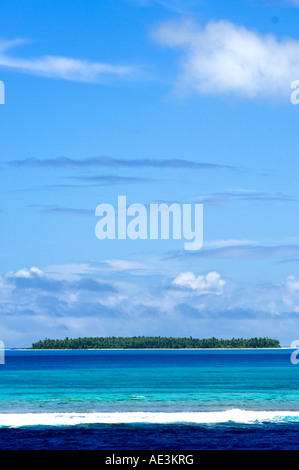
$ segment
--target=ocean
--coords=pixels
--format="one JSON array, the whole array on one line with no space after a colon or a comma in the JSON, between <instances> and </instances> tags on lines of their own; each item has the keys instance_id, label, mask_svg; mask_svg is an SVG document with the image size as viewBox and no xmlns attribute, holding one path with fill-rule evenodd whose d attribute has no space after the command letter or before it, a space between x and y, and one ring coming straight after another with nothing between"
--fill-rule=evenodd
<instances>
[{"instance_id":1,"label":"ocean","mask_svg":"<svg viewBox=\"0 0 299 470\"><path fill-rule=\"evenodd\" d=\"M214 450L299 450L299 366L291 363L291 349L266 349L262 350L60 350L53 351L39 350L5 350L5 363L0 365L0 450L14 450Z\"/></svg>"}]
</instances>

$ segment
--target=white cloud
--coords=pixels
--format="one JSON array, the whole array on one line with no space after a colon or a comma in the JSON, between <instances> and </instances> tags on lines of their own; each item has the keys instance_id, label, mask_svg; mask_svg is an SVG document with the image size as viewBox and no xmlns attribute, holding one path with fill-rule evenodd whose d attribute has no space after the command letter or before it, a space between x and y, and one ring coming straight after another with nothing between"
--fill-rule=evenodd
<instances>
[{"instance_id":1,"label":"white cloud","mask_svg":"<svg viewBox=\"0 0 299 470\"><path fill-rule=\"evenodd\" d=\"M287 39L279 40L271 34L263 35L257 32L232 23L226 20L212 21L203 27L191 19L182 21L165 22L154 29L154 37L158 42L166 46L183 51L183 58L181 62L181 71L176 84L176 90L181 94L186 94L191 92L214 95L223 94L234 94L245 97L290 96L290 82L299 78L299 40Z\"/></svg>"},{"instance_id":2,"label":"white cloud","mask_svg":"<svg viewBox=\"0 0 299 470\"><path fill-rule=\"evenodd\" d=\"M100 82L104 79L111 77L125 77L129 78L136 74L136 70L134 67L122 65L114 65L106 63L96 62L89 61L60 56L54 56L46 55L41 57L28 59L18 58L12 56L7 52L13 47L27 42L19 39L10 41L0 41L0 66L15 70L20 72L33 74L47 77L63 79L78 82L88 82L95 83Z\"/></svg>"},{"instance_id":3,"label":"white cloud","mask_svg":"<svg viewBox=\"0 0 299 470\"><path fill-rule=\"evenodd\" d=\"M294 292L299 291L299 280L294 277L296 276L291 275L289 276L288 276L286 281L285 283L286 287L289 291Z\"/></svg>"},{"instance_id":4,"label":"white cloud","mask_svg":"<svg viewBox=\"0 0 299 470\"><path fill-rule=\"evenodd\" d=\"M221 277L219 273L213 271L205 275L200 275L196 277L193 272L186 272L182 273L174 279L172 283L177 286L182 287L186 287L191 289L195 291L198 295L205 294L214 294L218 295L222 293L224 286L226 283Z\"/></svg>"},{"instance_id":5,"label":"white cloud","mask_svg":"<svg viewBox=\"0 0 299 470\"><path fill-rule=\"evenodd\" d=\"M13 277L20 278L26 278L28 279L32 277L33 276L42 276L43 274L43 273L39 268L32 266L34 267L28 268L23 268L17 271L13 276Z\"/></svg>"},{"instance_id":6,"label":"white cloud","mask_svg":"<svg viewBox=\"0 0 299 470\"><path fill-rule=\"evenodd\" d=\"M285 305L288 309L294 312L299 313L299 279L292 275L289 275L286 280L282 285L282 291L283 293L282 298Z\"/></svg>"}]
</instances>

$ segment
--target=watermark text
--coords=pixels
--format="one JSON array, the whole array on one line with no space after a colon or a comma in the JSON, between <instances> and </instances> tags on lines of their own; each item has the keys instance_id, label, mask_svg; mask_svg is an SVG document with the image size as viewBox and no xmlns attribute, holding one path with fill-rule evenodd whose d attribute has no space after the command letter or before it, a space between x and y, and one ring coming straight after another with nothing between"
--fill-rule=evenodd
<instances>
[{"instance_id":1,"label":"watermark text","mask_svg":"<svg viewBox=\"0 0 299 470\"><path fill-rule=\"evenodd\" d=\"M0 340L0 365L5 364L5 349L4 342Z\"/></svg>"},{"instance_id":2,"label":"watermark text","mask_svg":"<svg viewBox=\"0 0 299 470\"><path fill-rule=\"evenodd\" d=\"M0 80L0 104L5 104L5 87L4 82Z\"/></svg>"},{"instance_id":3,"label":"watermark text","mask_svg":"<svg viewBox=\"0 0 299 470\"><path fill-rule=\"evenodd\" d=\"M290 101L291 99L291 103L297 105L299 102L299 80L295 80L291 82L291 88L295 90L291 93Z\"/></svg>"},{"instance_id":4,"label":"watermark text","mask_svg":"<svg viewBox=\"0 0 299 470\"><path fill-rule=\"evenodd\" d=\"M291 363L295 365L299 364L299 356L298 358L299 350L299 340L293 340L291 344L291 349L296 348L291 354Z\"/></svg>"},{"instance_id":5,"label":"watermark text","mask_svg":"<svg viewBox=\"0 0 299 470\"><path fill-rule=\"evenodd\" d=\"M150 204L149 207L138 203L134 203L127 207L127 203L126 196L118 196L117 210L110 204L102 203L96 207L95 216L100 217L95 228L95 235L99 240L110 239L116 239L123 240L127 239L136 240L138 239L145 240L149 239L154 240L167 240L171 239L178 240L184 239L184 250L199 250L203 244L203 204L183 204L173 203L169 205L164 203L158 204Z\"/></svg>"}]
</instances>

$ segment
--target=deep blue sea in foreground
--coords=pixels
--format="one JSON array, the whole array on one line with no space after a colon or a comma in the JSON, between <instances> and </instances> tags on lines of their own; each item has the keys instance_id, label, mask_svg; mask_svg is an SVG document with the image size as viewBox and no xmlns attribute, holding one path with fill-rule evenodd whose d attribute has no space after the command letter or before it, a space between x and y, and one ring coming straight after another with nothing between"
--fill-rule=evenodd
<instances>
[{"instance_id":1,"label":"deep blue sea in foreground","mask_svg":"<svg viewBox=\"0 0 299 470\"><path fill-rule=\"evenodd\" d=\"M5 350L5 363L0 365L0 449L49 450L53 449L66 450L229 450L233 449L294 450L299 449L299 366L291 362L291 349L274 350L136 350L57 351Z\"/></svg>"}]
</instances>

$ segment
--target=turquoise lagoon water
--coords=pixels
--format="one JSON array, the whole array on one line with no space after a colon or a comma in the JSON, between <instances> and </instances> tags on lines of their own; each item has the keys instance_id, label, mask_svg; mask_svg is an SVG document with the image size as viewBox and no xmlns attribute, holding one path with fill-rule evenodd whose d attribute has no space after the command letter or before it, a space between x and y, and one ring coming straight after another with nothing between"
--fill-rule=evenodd
<instances>
[{"instance_id":1,"label":"turquoise lagoon water","mask_svg":"<svg viewBox=\"0 0 299 470\"><path fill-rule=\"evenodd\" d=\"M164 441L156 438L164 432L168 436L163 446L172 445L181 448L206 448L241 447L247 444L243 434L255 428L253 447L265 446L265 436L276 435L271 437L271 446L297 447L294 441L282 433L289 432L289 437L299 430L299 366L291 363L291 349L275 350L136 350L56 351L10 350L5 352L5 364L0 366L0 448L10 448L18 442L21 448L30 448L38 444L42 449L46 441L37 439L40 433L62 433L61 442L54 439L56 448L69 448L67 438L78 433L77 448L140 448L140 442L149 449ZM10 440L16 431L19 440ZM128 432L131 437L129 441L123 438ZM242 442L236 441L236 436L243 436ZM257 442L257 432L261 433L261 439ZM114 439L106 439L113 432ZM235 440L231 438L230 432L234 432ZM212 431L216 440L210 439ZM228 430L230 437L224 437Z\"/></svg>"}]
</instances>

